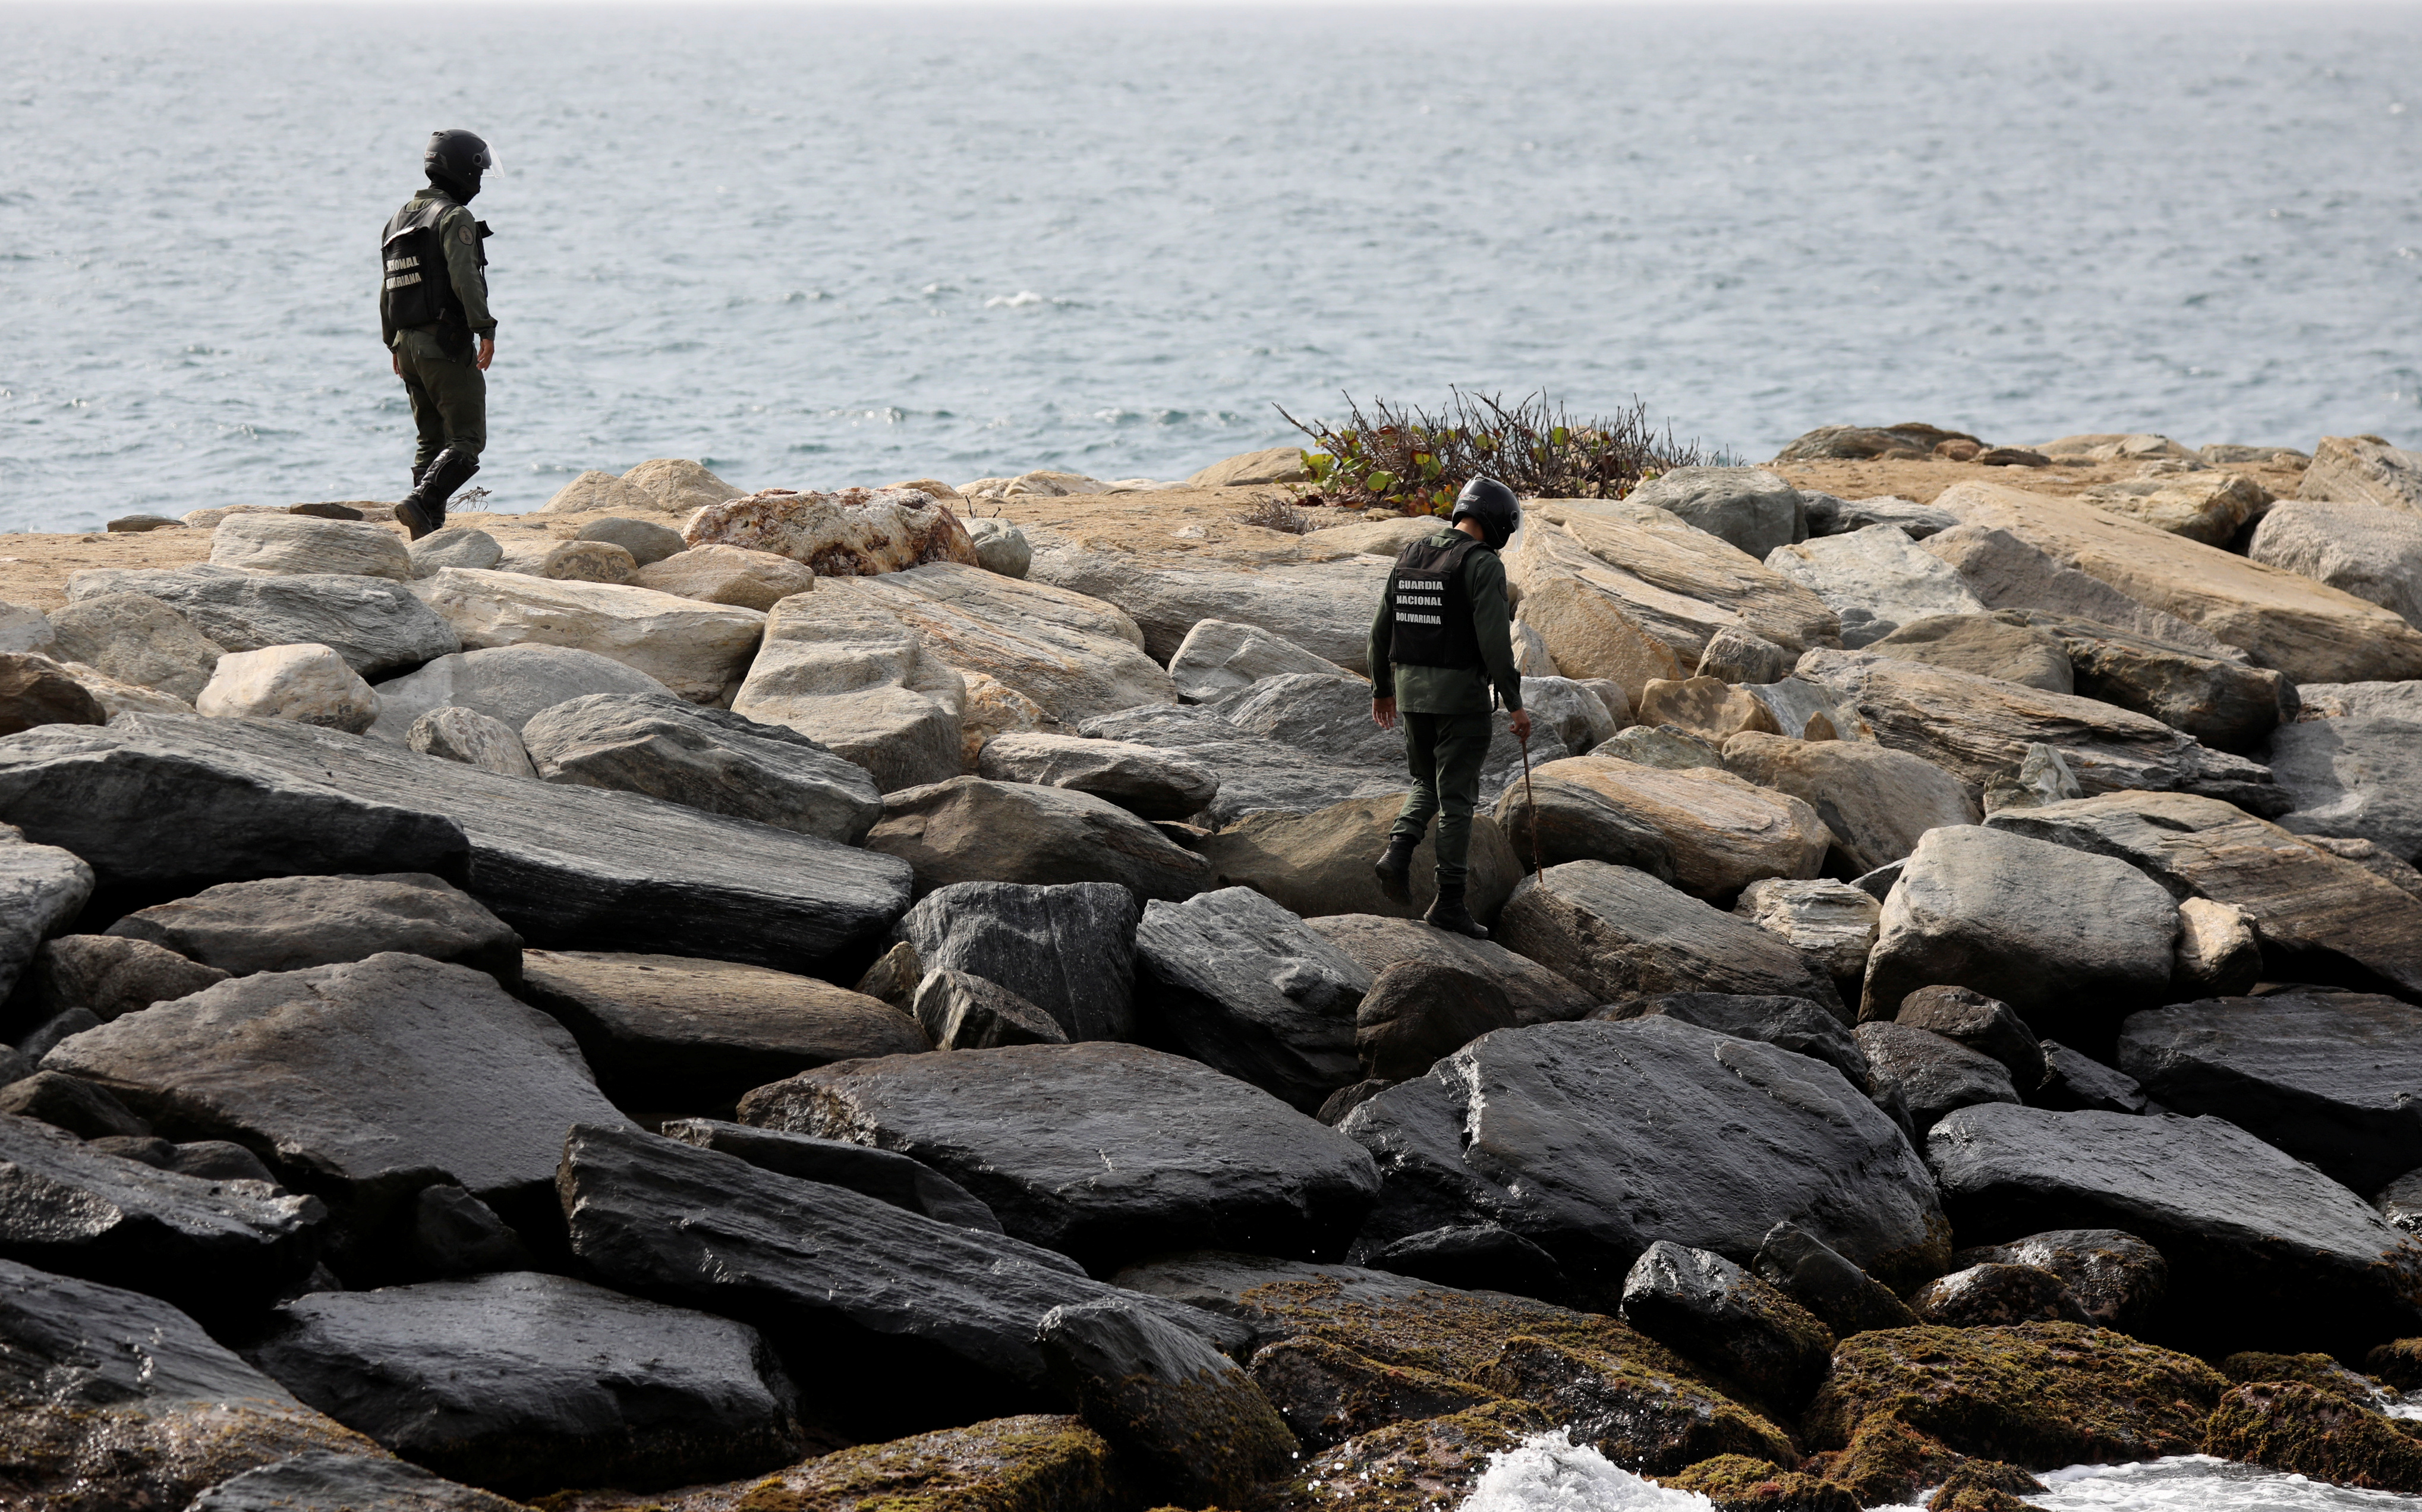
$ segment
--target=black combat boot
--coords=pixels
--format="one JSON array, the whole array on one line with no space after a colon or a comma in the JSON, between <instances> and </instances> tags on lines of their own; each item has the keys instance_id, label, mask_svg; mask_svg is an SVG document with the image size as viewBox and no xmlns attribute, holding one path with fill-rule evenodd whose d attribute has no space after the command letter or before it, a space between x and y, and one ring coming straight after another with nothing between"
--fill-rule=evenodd
<instances>
[{"instance_id":1,"label":"black combat boot","mask_svg":"<svg viewBox=\"0 0 2422 1512\"><path fill-rule=\"evenodd\" d=\"M1437 897L1423 918L1424 922L1434 927L1477 939L1487 939L1489 932L1473 919L1466 906L1466 884L1458 882L1452 884L1442 883L1439 886Z\"/></svg>"},{"instance_id":2,"label":"black combat boot","mask_svg":"<svg viewBox=\"0 0 2422 1512\"><path fill-rule=\"evenodd\" d=\"M411 538L416 541L444 527L447 501L480 469L476 454L450 447L440 452L417 479L414 488L398 506L397 518L406 525Z\"/></svg>"},{"instance_id":3,"label":"black combat boot","mask_svg":"<svg viewBox=\"0 0 2422 1512\"><path fill-rule=\"evenodd\" d=\"M1386 849L1374 862L1373 869L1384 896L1393 903L1407 906L1411 900L1409 878L1411 861L1418 843L1416 839L1392 835Z\"/></svg>"}]
</instances>

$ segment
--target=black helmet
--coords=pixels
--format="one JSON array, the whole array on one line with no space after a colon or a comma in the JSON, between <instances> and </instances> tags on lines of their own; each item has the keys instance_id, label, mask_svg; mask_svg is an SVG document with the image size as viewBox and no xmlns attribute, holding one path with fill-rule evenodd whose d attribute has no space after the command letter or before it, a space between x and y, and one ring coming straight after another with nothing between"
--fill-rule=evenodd
<instances>
[{"instance_id":1,"label":"black helmet","mask_svg":"<svg viewBox=\"0 0 2422 1512\"><path fill-rule=\"evenodd\" d=\"M425 172L432 181L461 192L459 197L467 198L479 193L481 176L494 163L484 139L467 130L453 129L434 132L424 153Z\"/></svg>"},{"instance_id":2,"label":"black helmet","mask_svg":"<svg viewBox=\"0 0 2422 1512\"><path fill-rule=\"evenodd\" d=\"M1450 517L1450 525L1468 516L1480 522L1486 543L1493 549L1501 549L1521 523L1521 512L1517 496L1505 484L1488 477L1475 477L1462 488Z\"/></svg>"}]
</instances>

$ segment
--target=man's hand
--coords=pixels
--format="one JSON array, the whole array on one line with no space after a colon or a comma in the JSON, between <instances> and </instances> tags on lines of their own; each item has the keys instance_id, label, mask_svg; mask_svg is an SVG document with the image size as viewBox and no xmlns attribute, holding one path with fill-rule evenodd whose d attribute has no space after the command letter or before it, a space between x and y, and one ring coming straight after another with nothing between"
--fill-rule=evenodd
<instances>
[{"instance_id":1,"label":"man's hand","mask_svg":"<svg viewBox=\"0 0 2422 1512\"><path fill-rule=\"evenodd\" d=\"M1397 722L1396 700L1392 697L1373 699L1372 715L1375 724L1384 730L1393 730Z\"/></svg>"},{"instance_id":2,"label":"man's hand","mask_svg":"<svg viewBox=\"0 0 2422 1512\"><path fill-rule=\"evenodd\" d=\"M477 368L483 372L489 369L495 354L495 341L493 337L483 337L480 341L477 358Z\"/></svg>"},{"instance_id":3,"label":"man's hand","mask_svg":"<svg viewBox=\"0 0 2422 1512\"><path fill-rule=\"evenodd\" d=\"M1519 741L1527 745L1532 732L1532 720L1528 711L1516 711L1510 717L1510 729Z\"/></svg>"}]
</instances>

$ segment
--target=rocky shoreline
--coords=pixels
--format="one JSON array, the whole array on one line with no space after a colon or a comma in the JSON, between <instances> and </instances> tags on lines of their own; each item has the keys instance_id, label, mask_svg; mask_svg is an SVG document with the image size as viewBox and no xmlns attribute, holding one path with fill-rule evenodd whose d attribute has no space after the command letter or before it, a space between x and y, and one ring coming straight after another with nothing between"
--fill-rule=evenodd
<instances>
[{"instance_id":1,"label":"rocky shoreline","mask_svg":"<svg viewBox=\"0 0 2422 1512\"><path fill-rule=\"evenodd\" d=\"M1235 457L1179 483L1046 473L817 494L733 488L693 461L583 475L530 516L470 515L413 543L370 501L127 517L98 537L10 537L0 588L0 1502L36 1508L1058 1512L1402 1512L1460 1505L1497 1456L1560 1430L1621 1468L1733 1509L2009 1511L2060 1467L2203 1453L2362 1488L2421 1490L2422 1244L2422 456L2362 436L2296 451L2109 433L2023 447L1905 425L1811 432L1766 467L1680 468L1616 499L1533 499L1506 557L1533 740L1491 749L1470 894L1487 941L1426 929L1427 850L1404 906L1369 874L1403 785L1401 737L1372 726L1361 640L1390 560L1428 521L1322 507L1290 449Z\"/></svg>"}]
</instances>

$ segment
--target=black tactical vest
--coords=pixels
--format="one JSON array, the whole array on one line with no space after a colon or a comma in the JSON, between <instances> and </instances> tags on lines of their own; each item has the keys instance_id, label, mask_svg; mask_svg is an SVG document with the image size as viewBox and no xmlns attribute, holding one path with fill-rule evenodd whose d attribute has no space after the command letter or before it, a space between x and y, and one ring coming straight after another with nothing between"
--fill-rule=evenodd
<instances>
[{"instance_id":1,"label":"black tactical vest","mask_svg":"<svg viewBox=\"0 0 2422 1512\"><path fill-rule=\"evenodd\" d=\"M385 276L381 293L383 318L389 326L400 329L440 323L467 331L467 316L454 290L445 257L438 219L456 206L448 199L433 197L406 203L388 222L383 242ZM478 222L478 261L484 268L487 226Z\"/></svg>"},{"instance_id":2,"label":"black tactical vest","mask_svg":"<svg viewBox=\"0 0 2422 1512\"><path fill-rule=\"evenodd\" d=\"M1483 666L1470 605L1460 580L1465 559L1475 548L1485 549L1485 543L1457 531L1452 543L1439 547L1426 539L1408 545L1398 559L1388 584L1392 619L1389 660L1395 665L1475 669Z\"/></svg>"}]
</instances>

